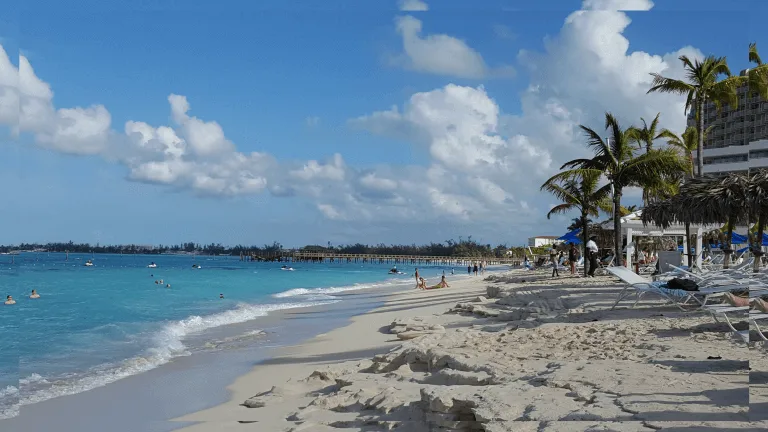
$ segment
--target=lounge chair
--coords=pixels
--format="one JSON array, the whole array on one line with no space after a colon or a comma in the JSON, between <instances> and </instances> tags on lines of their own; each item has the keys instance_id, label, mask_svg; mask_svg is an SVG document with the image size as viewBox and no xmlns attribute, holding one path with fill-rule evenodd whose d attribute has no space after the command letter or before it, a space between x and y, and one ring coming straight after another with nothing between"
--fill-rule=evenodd
<instances>
[{"instance_id":1,"label":"lounge chair","mask_svg":"<svg viewBox=\"0 0 768 432\"><path fill-rule=\"evenodd\" d=\"M724 285L705 288L698 291L689 291L678 289L671 289L666 286L666 282L658 281L649 281L643 277L622 266L615 266L604 269L608 272L616 276L627 284L619 294L616 301L611 309L614 309L618 303L631 295L633 289L636 296L636 300L632 307L635 307L642 297L647 294L654 294L661 297L684 311L688 311L691 306L698 308L706 304L709 296L741 288L742 290L744 285ZM700 301L697 296L705 298Z\"/></svg>"}]
</instances>

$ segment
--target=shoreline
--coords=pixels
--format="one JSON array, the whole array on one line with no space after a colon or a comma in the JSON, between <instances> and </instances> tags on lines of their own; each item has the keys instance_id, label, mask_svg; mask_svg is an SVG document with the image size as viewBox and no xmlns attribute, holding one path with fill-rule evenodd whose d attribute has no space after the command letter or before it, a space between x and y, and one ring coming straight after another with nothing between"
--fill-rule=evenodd
<instances>
[{"instance_id":1,"label":"shoreline","mask_svg":"<svg viewBox=\"0 0 768 432\"><path fill-rule=\"evenodd\" d=\"M480 277L457 281L448 288L429 291L414 290L384 295L385 305L352 318L350 324L280 350L226 387L231 398L223 404L173 419L184 432L239 431L330 431L340 427L355 429L419 431L439 427L450 430L522 431L647 430L693 431L698 430L766 430L768 407L750 405L750 399L762 400L749 390L756 369L768 375L768 354L741 346L705 313L686 314L654 300L645 300L635 309L608 309L622 287L609 277L586 279L567 276L552 280L543 273L510 271L488 280ZM403 320L403 328L424 335L407 341L390 332L394 320ZM498 298L485 299L491 285Z\"/></svg>"},{"instance_id":2,"label":"shoreline","mask_svg":"<svg viewBox=\"0 0 768 432\"><path fill-rule=\"evenodd\" d=\"M122 408L141 413L152 422L151 431L169 431L184 426L169 419L225 402L230 398L225 386L249 370L255 362L272 358L275 352L310 339L320 330L326 332L348 325L350 317L378 308L389 294L401 291L411 284L390 284L385 281L376 286L347 289L332 294L339 300L334 303L270 311L266 316L209 330L202 338L225 340L234 335L241 335L250 331L267 331L264 337L246 340L236 346L208 352L196 352L189 356L178 357L155 368L91 389L22 406L20 415L0 420L0 425L29 430L44 430L54 426L61 431L101 431L116 418L126 415L103 402L112 399L129 400L121 403ZM89 416L88 420L75 425L64 425L51 419L72 415L76 417L78 412L82 418ZM155 404L139 401L147 391ZM160 387L157 383L164 383L169 387L178 387L186 392ZM122 425L124 431L146 429ZM167 404L158 408L156 404ZM199 394L207 395L200 399Z\"/></svg>"},{"instance_id":3,"label":"shoreline","mask_svg":"<svg viewBox=\"0 0 768 432\"><path fill-rule=\"evenodd\" d=\"M410 289L406 291L381 294L384 302L382 306L351 317L347 325L313 337L297 344L280 348L270 358L260 362L249 372L240 376L227 388L231 399L222 404L173 419L174 422L197 423L176 430L187 432L197 432L223 430L233 427L237 430L249 430L246 422L257 422L270 425L263 430L282 430L270 422L286 413L272 411L268 423L261 418L264 413L241 406L243 401L258 393L270 390L274 386L280 386L289 381L304 378L322 366L343 362L364 360L400 345L404 342L383 329L395 319L413 312L423 315L440 315L459 302L469 301L485 292L485 278L500 271L492 269L485 275L464 277L450 283L450 288L427 290ZM456 320L470 323L473 318L456 316ZM353 349L343 350L351 347L347 343L355 340ZM284 311L288 314L301 314L301 312ZM358 338L363 332L364 338Z\"/></svg>"}]
</instances>

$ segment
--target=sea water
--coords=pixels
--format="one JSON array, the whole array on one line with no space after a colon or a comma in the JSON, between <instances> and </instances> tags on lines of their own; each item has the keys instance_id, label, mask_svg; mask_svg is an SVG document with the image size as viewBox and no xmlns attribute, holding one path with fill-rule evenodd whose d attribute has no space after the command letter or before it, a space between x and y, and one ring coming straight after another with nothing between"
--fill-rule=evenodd
<instances>
[{"instance_id":1,"label":"sea water","mask_svg":"<svg viewBox=\"0 0 768 432\"><path fill-rule=\"evenodd\" d=\"M153 369L178 357L218 348L227 344L213 343L205 337L221 327L251 321L277 310L329 304L341 301L343 292L386 286L413 286L413 266L399 266L404 275L390 275L386 264L338 263L290 263L294 271L281 270L282 263L245 262L230 256L151 255L109 255L38 253L23 253L16 256L0 255L0 295L13 295L17 305L0 307L0 419L18 415L20 406L85 391ZM419 271L434 284L443 271L450 274L450 267L424 267ZM258 331L251 330L228 340L246 341L258 337ZM32 300L28 298L34 288L42 298ZM93 260L93 266L85 266L86 260ZM147 268L152 261L157 268Z\"/></svg>"}]
</instances>

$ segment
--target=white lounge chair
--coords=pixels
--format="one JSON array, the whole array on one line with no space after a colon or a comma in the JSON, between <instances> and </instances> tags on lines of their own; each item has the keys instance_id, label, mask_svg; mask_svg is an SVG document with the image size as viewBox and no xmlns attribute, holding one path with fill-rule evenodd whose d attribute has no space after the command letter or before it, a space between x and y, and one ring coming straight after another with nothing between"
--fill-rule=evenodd
<instances>
[{"instance_id":1,"label":"white lounge chair","mask_svg":"<svg viewBox=\"0 0 768 432\"><path fill-rule=\"evenodd\" d=\"M615 308L619 302L630 296L633 293L629 289L633 289L636 296L636 300L632 307L635 307L642 297L647 294L654 294L668 301L684 311L690 310L686 307L694 306L698 308L705 305L709 296L737 289L741 289L746 288L742 285L724 285L713 287L705 288L698 291L689 291L678 289L671 289L666 286L666 282L658 281L649 281L641 276L622 266L606 267L606 271L620 278L626 285L619 294L616 301L611 309ZM696 296L705 297L701 301L696 298Z\"/></svg>"}]
</instances>

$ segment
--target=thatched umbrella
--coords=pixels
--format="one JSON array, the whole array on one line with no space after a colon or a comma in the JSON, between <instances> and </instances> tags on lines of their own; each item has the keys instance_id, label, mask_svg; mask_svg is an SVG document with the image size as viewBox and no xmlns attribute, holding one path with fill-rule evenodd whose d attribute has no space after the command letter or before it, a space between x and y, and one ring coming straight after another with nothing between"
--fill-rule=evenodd
<instances>
[{"instance_id":1,"label":"thatched umbrella","mask_svg":"<svg viewBox=\"0 0 768 432\"><path fill-rule=\"evenodd\" d=\"M733 232L733 228L737 223L746 222L749 217L749 195L748 190L749 180L744 174L730 173L723 177L706 176L688 180L680 189L681 205L684 211L683 218L691 223L704 224L717 224L726 221L728 226L725 242L726 247L723 251L725 255L724 268L728 268L730 256L733 251L731 243Z\"/></svg>"},{"instance_id":2,"label":"thatched umbrella","mask_svg":"<svg viewBox=\"0 0 768 432\"><path fill-rule=\"evenodd\" d=\"M676 223L682 223L682 219L683 209L682 210L680 195L663 200L650 203L642 210L641 219L645 225L654 224L665 229Z\"/></svg>"},{"instance_id":3,"label":"thatched umbrella","mask_svg":"<svg viewBox=\"0 0 768 432\"><path fill-rule=\"evenodd\" d=\"M732 252L731 241L733 227L736 223L745 221L749 218L750 196L748 189L749 180L745 175L731 173L723 177L706 176L688 179L680 188L680 194L667 200L649 205L644 211L642 219L644 223L652 222L665 228L674 223L689 223L705 225L710 224L717 224L728 221L728 231L725 241L726 247L722 250L726 256L724 268L728 267L730 256Z\"/></svg>"},{"instance_id":4,"label":"thatched umbrella","mask_svg":"<svg viewBox=\"0 0 768 432\"><path fill-rule=\"evenodd\" d=\"M752 213L757 219L757 232L755 244L753 245L752 252L755 257L754 272L759 272L760 260L763 254L762 249L762 243L765 226L768 221L768 170L762 169L750 174L749 181L749 202Z\"/></svg>"}]
</instances>

